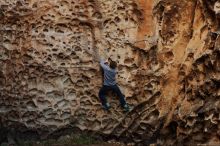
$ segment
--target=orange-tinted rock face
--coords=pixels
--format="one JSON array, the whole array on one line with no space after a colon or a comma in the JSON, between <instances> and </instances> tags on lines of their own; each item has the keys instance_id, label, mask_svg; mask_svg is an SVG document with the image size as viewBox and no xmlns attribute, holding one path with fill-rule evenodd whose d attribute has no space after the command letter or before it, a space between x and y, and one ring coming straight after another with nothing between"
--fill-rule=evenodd
<instances>
[{"instance_id":1,"label":"orange-tinted rock face","mask_svg":"<svg viewBox=\"0 0 220 146\"><path fill-rule=\"evenodd\" d=\"M170 0L128 0L124 1L114 0L48 0L42 1L34 0L28 1L20 0L2 0L0 4L0 107L0 126L23 133L30 130L37 131L37 135L44 137L70 128L77 129L84 132L89 131L96 132L127 143L132 142L142 145L153 143L164 145L183 145L207 143L216 145L220 136L219 129L220 114L219 116L220 76L219 72L220 66L220 12L218 0L184 1ZM118 72L117 81L126 97L127 102L135 107L132 111L126 114L121 109L117 98L109 93L108 99L112 106L111 112L107 113L102 108L98 96L98 92L102 84L102 75L98 62L93 58L98 54L103 57L110 56L118 62Z\"/></svg>"},{"instance_id":2,"label":"orange-tinted rock face","mask_svg":"<svg viewBox=\"0 0 220 146\"><path fill-rule=\"evenodd\" d=\"M156 29L156 24L154 20L153 13L152 14L154 5L153 0L139 0L137 4L138 4L138 10L136 10L137 14L139 17L139 24L138 28L137 41L133 43L134 45L144 49L149 49L151 46L156 44L155 40L152 39L156 37L155 35Z\"/></svg>"}]
</instances>

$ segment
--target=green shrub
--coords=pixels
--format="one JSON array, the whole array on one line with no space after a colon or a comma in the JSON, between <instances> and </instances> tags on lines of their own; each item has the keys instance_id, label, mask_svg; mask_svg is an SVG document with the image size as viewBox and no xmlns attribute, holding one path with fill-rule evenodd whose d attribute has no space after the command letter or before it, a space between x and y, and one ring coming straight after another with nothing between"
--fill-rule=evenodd
<instances>
[{"instance_id":1,"label":"green shrub","mask_svg":"<svg viewBox=\"0 0 220 146\"><path fill-rule=\"evenodd\" d=\"M85 145L98 144L102 142L100 141L99 141L94 137L87 134L80 134L82 135L76 134L72 134L69 136L65 136L61 137L58 139L57 140L53 139L44 140L40 142L26 141L19 141L18 145L21 146L51 146L56 145L63 146L80 145Z\"/></svg>"}]
</instances>

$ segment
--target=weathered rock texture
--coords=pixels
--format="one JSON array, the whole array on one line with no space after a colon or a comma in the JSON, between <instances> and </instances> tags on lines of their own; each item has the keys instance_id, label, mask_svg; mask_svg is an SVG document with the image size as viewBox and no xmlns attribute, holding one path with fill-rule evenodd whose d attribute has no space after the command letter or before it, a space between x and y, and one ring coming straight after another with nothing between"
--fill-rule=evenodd
<instances>
[{"instance_id":1,"label":"weathered rock texture","mask_svg":"<svg viewBox=\"0 0 220 146\"><path fill-rule=\"evenodd\" d=\"M83 131L94 131L127 142L134 142L138 144L156 143L164 145L182 145L202 143L218 143L220 136L220 39L220 0L214 0L93 0L1 0L0 5L0 111L0 119L3 127L13 128L24 132L29 129L37 131L39 135L45 136L65 127L76 127ZM134 110L127 114L123 113L116 98L110 94L108 98L112 106L111 113L107 113L102 109L97 95L102 83L102 74L98 63L94 59L94 54L108 55L118 62L118 68L119 72L117 80L129 103L134 106Z\"/></svg>"}]
</instances>

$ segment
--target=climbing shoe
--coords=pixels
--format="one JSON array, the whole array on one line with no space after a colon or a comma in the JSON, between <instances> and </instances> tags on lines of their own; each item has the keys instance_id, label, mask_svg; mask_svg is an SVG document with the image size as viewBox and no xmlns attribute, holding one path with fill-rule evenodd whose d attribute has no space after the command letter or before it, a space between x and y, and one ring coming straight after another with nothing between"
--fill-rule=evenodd
<instances>
[{"instance_id":1,"label":"climbing shoe","mask_svg":"<svg viewBox=\"0 0 220 146\"><path fill-rule=\"evenodd\" d=\"M111 107L109 103L105 103L107 104L103 105L103 108L108 111Z\"/></svg>"},{"instance_id":2,"label":"climbing shoe","mask_svg":"<svg viewBox=\"0 0 220 146\"><path fill-rule=\"evenodd\" d=\"M131 109L128 104L125 104L123 107L123 111L127 112L131 111Z\"/></svg>"}]
</instances>

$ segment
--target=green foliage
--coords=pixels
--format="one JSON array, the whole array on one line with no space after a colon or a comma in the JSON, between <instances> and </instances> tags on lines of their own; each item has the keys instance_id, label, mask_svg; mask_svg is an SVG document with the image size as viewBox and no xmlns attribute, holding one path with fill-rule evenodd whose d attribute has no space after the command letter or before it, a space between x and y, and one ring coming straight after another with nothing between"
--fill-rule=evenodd
<instances>
[{"instance_id":1,"label":"green foliage","mask_svg":"<svg viewBox=\"0 0 220 146\"><path fill-rule=\"evenodd\" d=\"M76 144L87 144L88 145L93 144L97 144L98 142L94 139L95 138L87 135L75 135L74 138L75 141L73 142Z\"/></svg>"},{"instance_id":2,"label":"green foliage","mask_svg":"<svg viewBox=\"0 0 220 146\"><path fill-rule=\"evenodd\" d=\"M97 139L92 136L85 134L80 135L76 134L73 134L69 136L65 136L58 138L60 139L54 140L56 139L50 139L39 142L29 141L21 141L17 144L20 146L63 146L80 145L85 145L98 144L102 142L95 140Z\"/></svg>"},{"instance_id":3,"label":"green foliage","mask_svg":"<svg viewBox=\"0 0 220 146\"><path fill-rule=\"evenodd\" d=\"M6 143L2 143L1 146L8 146L8 144Z\"/></svg>"},{"instance_id":4,"label":"green foliage","mask_svg":"<svg viewBox=\"0 0 220 146\"><path fill-rule=\"evenodd\" d=\"M20 146L33 146L34 144L34 142L30 141L19 141L18 144Z\"/></svg>"}]
</instances>

